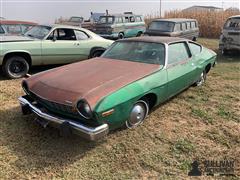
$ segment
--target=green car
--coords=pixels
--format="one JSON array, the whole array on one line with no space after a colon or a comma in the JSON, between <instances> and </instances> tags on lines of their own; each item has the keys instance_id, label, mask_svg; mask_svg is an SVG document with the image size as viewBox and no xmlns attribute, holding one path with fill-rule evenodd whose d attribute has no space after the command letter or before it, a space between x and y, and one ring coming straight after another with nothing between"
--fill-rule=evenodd
<instances>
[{"instance_id":1,"label":"green car","mask_svg":"<svg viewBox=\"0 0 240 180\"><path fill-rule=\"evenodd\" d=\"M65 64L74 62L94 57L99 56L104 52L106 48L110 46L113 42L113 41L105 39L99 36L88 30L81 28L63 25L53 25L49 26L45 25L38 25L29 30L24 36L0 36L0 65L2 65L2 68L5 75L11 78L18 78L22 77L28 73L30 67L38 65L61 64Z\"/></svg>"},{"instance_id":2,"label":"green car","mask_svg":"<svg viewBox=\"0 0 240 180\"><path fill-rule=\"evenodd\" d=\"M124 126L128 128L134 128L143 123L152 108L172 97L190 86L194 84L198 86L202 85L206 79L206 75L215 64L216 53L190 40L170 37L156 37L144 36L142 37L120 40L116 42L100 57L94 58L89 60L68 65L35 75L21 82L26 95L19 98L23 114L35 113L39 117L38 122L44 126L51 125L57 126L64 132L72 132L90 140L96 140L101 138L106 135L109 131Z\"/></svg>"}]
</instances>

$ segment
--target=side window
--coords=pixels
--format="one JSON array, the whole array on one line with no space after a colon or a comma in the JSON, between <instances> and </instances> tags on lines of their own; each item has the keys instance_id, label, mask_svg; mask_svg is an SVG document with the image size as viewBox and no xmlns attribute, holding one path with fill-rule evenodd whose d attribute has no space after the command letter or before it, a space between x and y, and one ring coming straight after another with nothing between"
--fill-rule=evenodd
<instances>
[{"instance_id":1,"label":"side window","mask_svg":"<svg viewBox=\"0 0 240 180\"><path fill-rule=\"evenodd\" d=\"M195 22L193 20L191 23L191 28L195 28L196 26Z\"/></svg>"},{"instance_id":2,"label":"side window","mask_svg":"<svg viewBox=\"0 0 240 180\"><path fill-rule=\"evenodd\" d=\"M130 18L130 22L135 22L135 20L134 16L131 16Z\"/></svg>"},{"instance_id":3,"label":"side window","mask_svg":"<svg viewBox=\"0 0 240 180\"><path fill-rule=\"evenodd\" d=\"M115 17L115 23L123 23L122 18L123 17Z\"/></svg>"},{"instance_id":4,"label":"side window","mask_svg":"<svg viewBox=\"0 0 240 180\"><path fill-rule=\"evenodd\" d=\"M178 23L176 23L174 27L174 31L177 32L181 31L181 25Z\"/></svg>"},{"instance_id":5,"label":"side window","mask_svg":"<svg viewBox=\"0 0 240 180\"><path fill-rule=\"evenodd\" d=\"M183 23L181 24L182 28L182 31L185 31L187 29L186 24L187 23Z\"/></svg>"},{"instance_id":6,"label":"side window","mask_svg":"<svg viewBox=\"0 0 240 180\"><path fill-rule=\"evenodd\" d=\"M142 20L141 16L136 16L135 19L136 22L142 22Z\"/></svg>"},{"instance_id":7,"label":"side window","mask_svg":"<svg viewBox=\"0 0 240 180\"><path fill-rule=\"evenodd\" d=\"M3 28L2 27L1 25L0 28L0 34L4 34L5 32Z\"/></svg>"},{"instance_id":8,"label":"side window","mask_svg":"<svg viewBox=\"0 0 240 180\"><path fill-rule=\"evenodd\" d=\"M12 25L5 25L5 27L8 33L13 34L17 34L22 33L21 26L19 25L14 24Z\"/></svg>"},{"instance_id":9,"label":"side window","mask_svg":"<svg viewBox=\"0 0 240 180\"><path fill-rule=\"evenodd\" d=\"M76 40L76 36L73 29L67 29L63 28L65 29L56 29L51 33L47 39L52 40L55 36L56 40Z\"/></svg>"},{"instance_id":10,"label":"side window","mask_svg":"<svg viewBox=\"0 0 240 180\"><path fill-rule=\"evenodd\" d=\"M178 63L179 62L187 60L190 56L190 54L186 43L185 42L182 42L178 43L170 44L168 50L168 64Z\"/></svg>"},{"instance_id":11,"label":"side window","mask_svg":"<svg viewBox=\"0 0 240 180\"><path fill-rule=\"evenodd\" d=\"M89 39L89 36L85 33L82 31L78 30L74 30L76 37L77 40L84 40Z\"/></svg>"},{"instance_id":12,"label":"side window","mask_svg":"<svg viewBox=\"0 0 240 180\"><path fill-rule=\"evenodd\" d=\"M189 42L189 46L191 51L193 55L199 54L201 52L202 48L201 46L195 43L191 42Z\"/></svg>"},{"instance_id":13,"label":"side window","mask_svg":"<svg viewBox=\"0 0 240 180\"><path fill-rule=\"evenodd\" d=\"M190 30L191 29L191 25L190 22L187 22L187 29Z\"/></svg>"}]
</instances>

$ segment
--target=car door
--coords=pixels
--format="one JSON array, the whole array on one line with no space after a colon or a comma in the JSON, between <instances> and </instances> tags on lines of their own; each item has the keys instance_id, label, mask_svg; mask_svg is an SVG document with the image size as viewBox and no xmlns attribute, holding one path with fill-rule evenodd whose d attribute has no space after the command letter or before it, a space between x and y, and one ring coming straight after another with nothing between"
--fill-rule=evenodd
<instances>
[{"instance_id":1,"label":"car door","mask_svg":"<svg viewBox=\"0 0 240 180\"><path fill-rule=\"evenodd\" d=\"M168 47L168 62L167 66L168 82L168 97L172 97L173 96L184 89L189 86L190 83L189 78L189 73L190 75L194 68L195 67L191 67L190 60L191 62L191 54L186 41L183 42L179 42L170 44Z\"/></svg>"},{"instance_id":2,"label":"car door","mask_svg":"<svg viewBox=\"0 0 240 180\"><path fill-rule=\"evenodd\" d=\"M47 39L42 41L42 60L43 64L63 64L73 62L78 60L80 56L81 52L79 52L80 47L79 49L80 44L77 40L75 33L73 29L65 28L58 28L52 31L52 32Z\"/></svg>"}]
</instances>

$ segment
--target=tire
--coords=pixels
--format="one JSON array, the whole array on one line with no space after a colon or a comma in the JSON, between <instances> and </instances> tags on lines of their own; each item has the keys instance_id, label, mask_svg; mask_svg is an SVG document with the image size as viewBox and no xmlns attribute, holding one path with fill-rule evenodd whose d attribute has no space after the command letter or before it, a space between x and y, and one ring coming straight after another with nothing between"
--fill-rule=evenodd
<instances>
[{"instance_id":1,"label":"tire","mask_svg":"<svg viewBox=\"0 0 240 180\"><path fill-rule=\"evenodd\" d=\"M199 78L195 83L194 85L197 86L201 86L205 83L207 75L206 71L204 70L201 74Z\"/></svg>"},{"instance_id":2,"label":"tire","mask_svg":"<svg viewBox=\"0 0 240 180\"><path fill-rule=\"evenodd\" d=\"M20 56L10 56L5 62L2 67L3 69L4 74L8 77L12 79L15 79L23 77L28 73L29 69L29 65L26 59Z\"/></svg>"},{"instance_id":3,"label":"tire","mask_svg":"<svg viewBox=\"0 0 240 180\"><path fill-rule=\"evenodd\" d=\"M124 39L124 34L123 33L119 33L118 38L119 39Z\"/></svg>"},{"instance_id":4,"label":"tire","mask_svg":"<svg viewBox=\"0 0 240 180\"><path fill-rule=\"evenodd\" d=\"M149 111L149 106L146 100L138 100L133 106L128 119L125 123L126 127L130 129L137 127L137 126L141 125L147 116Z\"/></svg>"},{"instance_id":5,"label":"tire","mask_svg":"<svg viewBox=\"0 0 240 180\"><path fill-rule=\"evenodd\" d=\"M197 38L195 37L193 37L192 41L197 41Z\"/></svg>"},{"instance_id":6,"label":"tire","mask_svg":"<svg viewBox=\"0 0 240 180\"><path fill-rule=\"evenodd\" d=\"M137 37L143 36L142 35L143 33L142 32L138 32L136 36Z\"/></svg>"},{"instance_id":7,"label":"tire","mask_svg":"<svg viewBox=\"0 0 240 180\"><path fill-rule=\"evenodd\" d=\"M229 53L230 51L226 49L222 49L221 52L222 55L229 55Z\"/></svg>"},{"instance_id":8,"label":"tire","mask_svg":"<svg viewBox=\"0 0 240 180\"><path fill-rule=\"evenodd\" d=\"M94 51L92 54L91 52L90 58L100 57L103 53L105 51L99 50Z\"/></svg>"}]
</instances>

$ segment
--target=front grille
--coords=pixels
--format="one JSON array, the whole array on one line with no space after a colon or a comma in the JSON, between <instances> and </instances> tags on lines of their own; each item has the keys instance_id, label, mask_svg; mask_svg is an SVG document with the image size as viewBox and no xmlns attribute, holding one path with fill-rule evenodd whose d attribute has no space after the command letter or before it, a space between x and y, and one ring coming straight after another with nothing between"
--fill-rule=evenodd
<instances>
[{"instance_id":1,"label":"front grille","mask_svg":"<svg viewBox=\"0 0 240 180\"><path fill-rule=\"evenodd\" d=\"M62 114L62 113L66 114L79 115L78 112L73 111L73 107L71 106L66 105L57 103L55 102L49 101L38 96L33 93L31 93L31 97L47 109L51 111L57 112Z\"/></svg>"}]
</instances>

